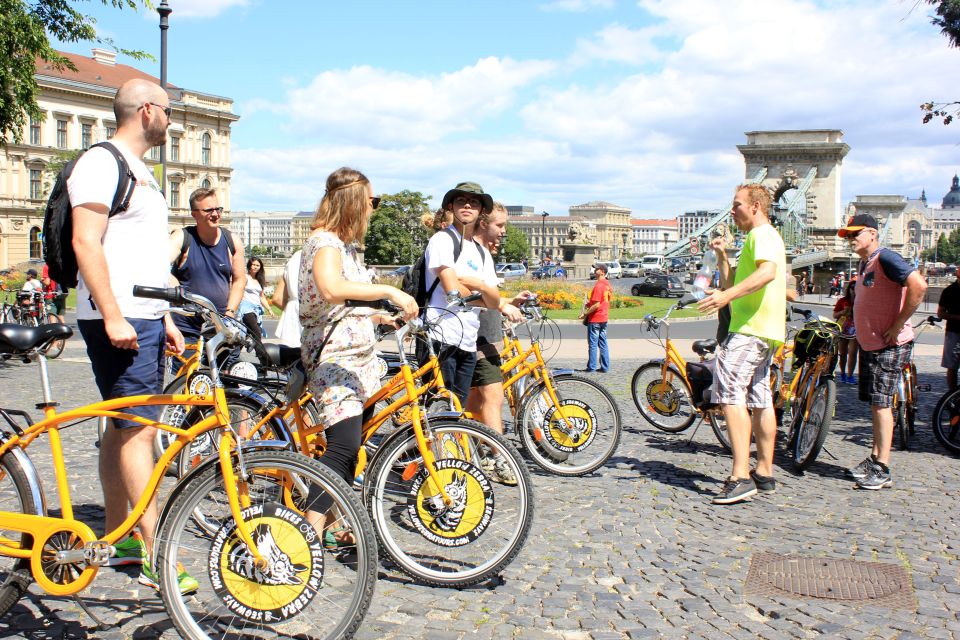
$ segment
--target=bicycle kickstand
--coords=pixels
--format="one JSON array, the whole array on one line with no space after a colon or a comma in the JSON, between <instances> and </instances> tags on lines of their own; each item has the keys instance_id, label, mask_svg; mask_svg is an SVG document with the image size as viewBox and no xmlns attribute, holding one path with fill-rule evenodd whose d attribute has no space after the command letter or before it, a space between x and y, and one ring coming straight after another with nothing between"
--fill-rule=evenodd
<instances>
[{"instance_id":1,"label":"bicycle kickstand","mask_svg":"<svg viewBox=\"0 0 960 640\"><path fill-rule=\"evenodd\" d=\"M97 630L101 630L101 631L110 629L116 626L114 623L107 623L103 621L96 615L92 611L83 601L78 595L74 594L72 598L88 617L90 617L96 625Z\"/></svg>"},{"instance_id":2,"label":"bicycle kickstand","mask_svg":"<svg viewBox=\"0 0 960 640\"><path fill-rule=\"evenodd\" d=\"M830 456L833 460L839 460L839 458L837 457L825 447L822 447L821 451L826 454Z\"/></svg>"}]
</instances>

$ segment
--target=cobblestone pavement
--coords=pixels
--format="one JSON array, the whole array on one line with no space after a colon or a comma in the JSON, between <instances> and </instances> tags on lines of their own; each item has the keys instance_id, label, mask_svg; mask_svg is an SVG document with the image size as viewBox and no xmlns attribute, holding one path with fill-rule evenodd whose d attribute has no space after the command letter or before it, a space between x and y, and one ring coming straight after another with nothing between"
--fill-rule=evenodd
<instances>
[{"instance_id":1,"label":"cobblestone pavement","mask_svg":"<svg viewBox=\"0 0 960 640\"><path fill-rule=\"evenodd\" d=\"M636 362L618 362L603 379L619 400L626 430L619 451L605 468L586 478L562 479L535 472L536 520L526 547L497 583L466 590L447 590L414 585L387 567L382 570L374 602L359 637L367 638L542 638L589 639L666 637L677 638L802 638L822 636L849 638L948 638L960 635L959 461L942 451L926 424L945 383L936 357L918 358L922 381L933 387L923 398L914 450L893 455L894 488L876 492L854 491L843 469L865 457L869 440L867 408L856 400L854 387L840 386L837 416L820 460L802 477L778 467L778 491L741 505L715 507L709 500L729 470L729 457L719 448L710 429L702 426L695 435L660 433L646 424L635 410L627 387ZM744 585L752 553L769 552L898 564L908 570L917 594L909 610L853 605L837 601L744 596ZM20 638L147 638L175 636L155 593L137 584L135 569L105 569L84 596L97 613L120 627L98 633L71 600L41 595L35 587L0 623L0 636ZM98 529L102 515L96 470L95 430L89 427L65 432L78 513ZM61 360L50 363L55 394L67 407L96 399L88 365L78 360L82 353L72 344ZM36 366L8 362L0 365L3 406L29 407L38 399ZM41 467L49 470L49 456L38 455Z\"/></svg>"}]
</instances>

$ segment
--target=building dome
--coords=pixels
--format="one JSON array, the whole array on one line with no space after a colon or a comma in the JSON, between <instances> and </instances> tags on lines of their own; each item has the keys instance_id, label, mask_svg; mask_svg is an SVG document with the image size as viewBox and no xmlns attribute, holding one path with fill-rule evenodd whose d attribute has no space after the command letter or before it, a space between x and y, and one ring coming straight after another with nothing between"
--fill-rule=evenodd
<instances>
[{"instance_id":1,"label":"building dome","mask_svg":"<svg viewBox=\"0 0 960 640\"><path fill-rule=\"evenodd\" d=\"M960 208L960 178L956 175L955 175L952 182L952 186L950 190L943 199L942 204L942 208L947 209Z\"/></svg>"}]
</instances>

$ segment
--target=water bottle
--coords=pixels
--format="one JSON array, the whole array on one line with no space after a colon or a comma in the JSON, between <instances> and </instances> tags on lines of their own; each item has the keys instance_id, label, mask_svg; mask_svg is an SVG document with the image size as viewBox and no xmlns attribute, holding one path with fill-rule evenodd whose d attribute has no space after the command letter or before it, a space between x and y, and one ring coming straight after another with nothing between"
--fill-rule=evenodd
<instances>
[{"instance_id":1,"label":"water bottle","mask_svg":"<svg viewBox=\"0 0 960 640\"><path fill-rule=\"evenodd\" d=\"M706 295L706 290L710 285L718 263L715 251L709 248L703 253L701 266L694 279L692 289L693 296L698 300L703 299Z\"/></svg>"}]
</instances>

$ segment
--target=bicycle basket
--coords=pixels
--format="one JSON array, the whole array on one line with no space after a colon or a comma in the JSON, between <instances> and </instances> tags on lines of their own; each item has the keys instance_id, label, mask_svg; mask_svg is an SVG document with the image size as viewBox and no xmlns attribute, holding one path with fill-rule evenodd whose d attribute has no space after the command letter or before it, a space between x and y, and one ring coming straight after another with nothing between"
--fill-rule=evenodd
<instances>
[{"instance_id":1,"label":"bicycle basket","mask_svg":"<svg viewBox=\"0 0 960 640\"><path fill-rule=\"evenodd\" d=\"M815 323L808 323L796 333L793 357L793 370L797 370L807 361L816 358L819 353L826 351L831 354L832 361L836 359L838 348L837 336L841 327L835 322L822 321L819 325Z\"/></svg>"}]
</instances>

